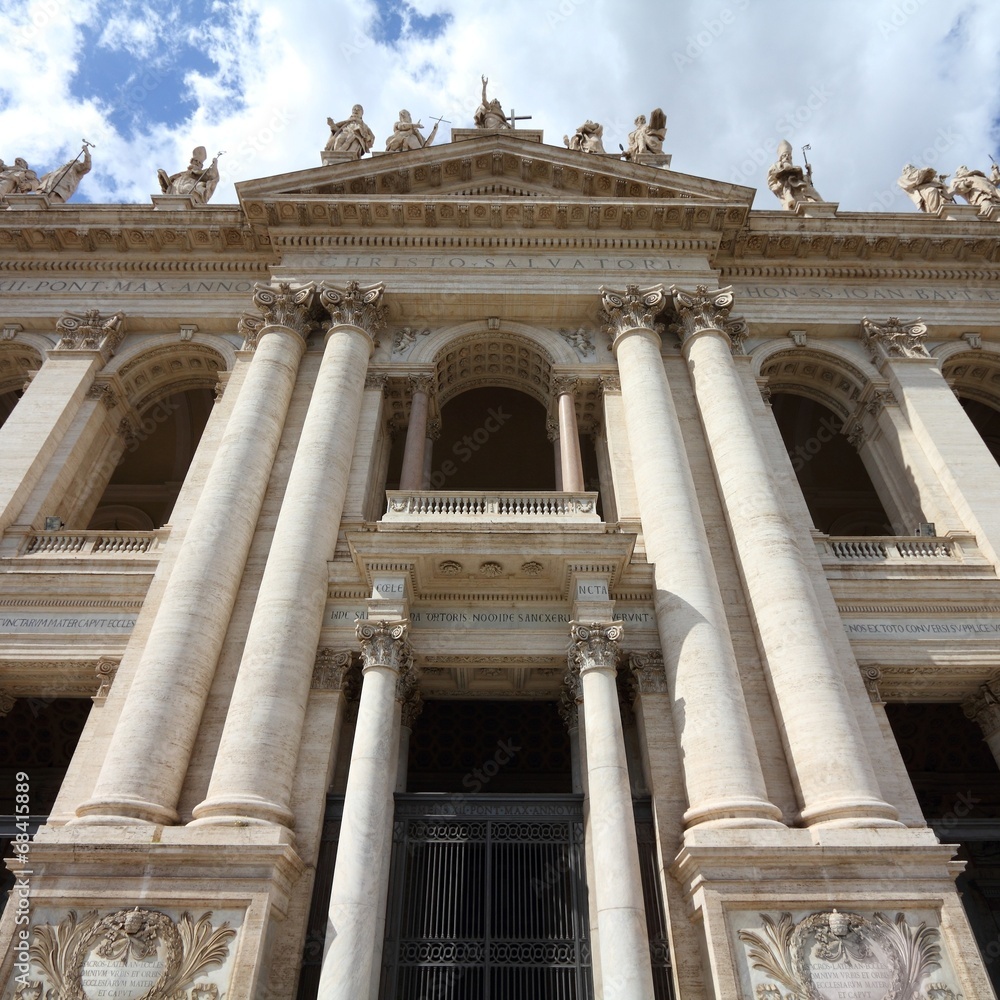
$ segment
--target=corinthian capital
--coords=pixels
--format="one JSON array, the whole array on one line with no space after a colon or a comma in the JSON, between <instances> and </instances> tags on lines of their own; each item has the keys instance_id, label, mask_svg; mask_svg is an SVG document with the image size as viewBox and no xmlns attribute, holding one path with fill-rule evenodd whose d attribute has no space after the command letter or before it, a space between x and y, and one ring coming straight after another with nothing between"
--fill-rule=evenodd
<instances>
[{"instance_id":1,"label":"corinthian capital","mask_svg":"<svg viewBox=\"0 0 1000 1000\"><path fill-rule=\"evenodd\" d=\"M356 327L368 333L373 339L376 332L385 326L387 310L382 301L385 288L383 283L363 287L356 281L350 281L345 288L338 288L324 283L320 290L320 302L330 314L333 326L347 325Z\"/></svg>"},{"instance_id":2,"label":"corinthian capital","mask_svg":"<svg viewBox=\"0 0 1000 1000\"><path fill-rule=\"evenodd\" d=\"M290 329L298 333L303 337L307 337L311 326L309 315L315 293L315 284L310 282L293 289L289 283L279 283L276 287L262 283L254 284L253 303L263 316L265 326L278 326Z\"/></svg>"},{"instance_id":3,"label":"corinthian capital","mask_svg":"<svg viewBox=\"0 0 1000 1000\"><path fill-rule=\"evenodd\" d=\"M125 314L120 311L107 318L102 317L98 310L89 310L82 316L66 312L57 322L56 329L62 335L57 350L78 350L99 351L106 361L112 356L126 334Z\"/></svg>"},{"instance_id":4,"label":"corinthian capital","mask_svg":"<svg viewBox=\"0 0 1000 1000\"><path fill-rule=\"evenodd\" d=\"M904 322L895 317L890 317L883 323L878 323L864 316L861 321L859 336L871 355L873 362L877 364L884 360L895 357L916 358L930 358L929 352L922 342L928 331L927 327L920 319L910 322Z\"/></svg>"},{"instance_id":5,"label":"corinthian capital","mask_svg":"<svg viewBox=\"0 0 1000 1000\"><path fill-rule=\"evenodd\" d=\"M728 338L734 353L742 352L742 345L748 331L744 318L730 316L734 298L731 286L710 291L707 285L698 285L692 292L672 286L670 290L679 320L676 329L683 342L702 331L715 330L724 333Z\"/></svg>"},{"instance_id":6,"label":"corinthian capital","mask_svg":"<svg viewBox=\"0 0 1000 1000\"><path fill-rule=\"evenodd\" d=\"M407 636L409 621L371 621L366 620L357 622L356 631L361 647L363 670L378 666L387 667L400 674L409 669L411 657Z\"/></svg>"},{"instance_id":7,"label":"corinthian capital","mask_svg":"<svg viewBox=\"0 0 1000 1000\"><path fill-rule=\"evenodd\" d=\"M570 660L582 673L590 669L616 669L619 653L619 641L623 635L624 629L622 622L587 623L570 622L571 635Z\"/></svg>"},{"instance_id":8,"label":"corinthian capital","mask_svg":"<svg viewBox=\"0 0 1000 1000\"><path fill-rule=\"evenodd\" d=\"M668 694L668 689L662 653L658 651L652 651L645 654L632 653L629 657L629 665L636 685L640 694Z\"/></svg>"},{"instance_id":9,"label":"corinthian capital","mask_svg":"<svg viewBox=\"0 0 1000 1000\"><path fill-rule=\"evenodd\" d=\"M977 722L986 738L990 737L1000 729L1000 678L995 676L980 686L978 690L963 703L962 707L966 717Z\"/></svg>"},{"instance_id":10,"label":"corinthian capital","mask_svg":"<svg viewBox=\"0 0 1000 1000\"><path fill-rule=\"evenodd\" d=\"M615 340L630 330L641 329L657 333L663 332L663 325L655 321L656 317L668 303L663 284L640 290L637 284L629 284L624 292L609 289L602 285L600 289L602 300L601 320L607 333Z\"/></svg>"}]
</instances>

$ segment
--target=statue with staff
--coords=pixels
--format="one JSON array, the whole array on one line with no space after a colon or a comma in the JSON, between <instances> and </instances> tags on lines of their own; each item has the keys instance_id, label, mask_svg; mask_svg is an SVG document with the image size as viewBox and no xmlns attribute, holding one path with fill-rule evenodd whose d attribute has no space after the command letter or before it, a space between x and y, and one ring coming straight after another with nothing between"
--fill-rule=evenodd
<instances>
[{"instance_id":1,"label":"statue with staff","mask_svg":"<svg viewBox=\"0 0 1000 1000\"><path fill-rule=\"evenodd\" d=\"M443 118L434 119L435 123L429 135L425 139L421 134L420 130L424 127L420 121L413 123L410 112L404 109L399 112L399 121L394 125L393 133L386 141L386 151L390 152L419 149L432 144L436 136L440 124Z\"/></svg>"},{"instance_id":2,"label":"statue with staff","mask_svg":"<svg viewBox=\"0 0 1000 1000\"><path fill-rule=\"evenodd\" d=\"M195 205L204 205L209 201L219 182L220 177L216 162L225 151L218 152L207 169L203 164L207 155L206 147L200 146L193 150L192 157L186 170L168 176L162 168L156 172L163 194L188 196Z\"/></svg>"},{"instance_id":3,"label":"statue with staff","mask_svg":"<svg viewBox=\"0 0 1000 1000\"><path fill-rule=\"evenodd\" d=\"M75 159L43 175L34 189L37 193L46 195L52 202L61 204L67 202L75 192L83 176L91 171L92 161L89 149L95 146L84 138L82 149Z\"/></svg>"}]
</instances>

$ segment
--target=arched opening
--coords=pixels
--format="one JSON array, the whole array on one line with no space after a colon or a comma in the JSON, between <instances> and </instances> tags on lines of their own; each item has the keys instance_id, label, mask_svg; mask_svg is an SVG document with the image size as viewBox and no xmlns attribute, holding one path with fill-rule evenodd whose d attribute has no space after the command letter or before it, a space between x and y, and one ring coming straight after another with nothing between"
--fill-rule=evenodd
<instances>
[{"instance_id":1,"label":"arched opening","mask_svg":"<svg viewBox=\"0 0 1000 1000\"><path fill-rule=\"evenodd\" d=\"M816 530L833 535L884 535L893 534L889 519L861 458L842 434L843 421L833 411L811 398L788 392L780 392L772 394L772 410Z\"/></svg>"},{"instance_id":2,"label":"arched opening","mask_svg":"<svg viewBox=\"0 0 1000 1000\"><path fill-rule=\"evenodd\" d=\"M470 389L451 398L442 406L440 438L434 444L430 466L429 487L435 490L556 490L554 449L546 434L546 410L534 397L514 389L500 386L487 386Z\"/></svg>"},{"instance_id":3,"label":"arched opening","mask_svg":"<svg viewBox=\"0 0 1000 1000\"><path fill-rule=\"evenodd\" d=\"M967 415L989 449L995 460L1000 464L1000 410L981 401L960 396L960 402Z\"/></svg>"},{"instance_id":4,"label":"arched opening","mask_svg":"<svg viewBox=\"0 0 1000 1000\"><path fill-rule=\"evenodd\" d=\"M169 518L213 406L213 394L208 388L196 388L166 396L145 410L139 424L128 439L120 460L88 525L92 529L117 530L146 530L162 526Z\"/></svg>"},{"instance_id":5,"label":"arched opening","mask_svg":"<svg viewBox=\"0 0 1000 1000\"><path fill-rule=\"evenodd\" d=\"M12 390L6 392L0 393L0 426L1 428L12 412L22 394L22 390Z\"/></svg>"}]
</instances>

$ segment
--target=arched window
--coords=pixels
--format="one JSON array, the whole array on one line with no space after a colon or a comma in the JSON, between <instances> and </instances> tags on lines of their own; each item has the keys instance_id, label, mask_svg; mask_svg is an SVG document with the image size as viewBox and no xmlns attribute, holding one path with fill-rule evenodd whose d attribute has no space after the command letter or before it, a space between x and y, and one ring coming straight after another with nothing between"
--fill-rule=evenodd
<instances>
[{"instance_id":1,"label":"arched window","mask_svg":"<svg viewBox=\"0 0 1000 1000\"><path fill-rule=\"evenodd\" d=\"M772 394L772 410L815 527L828 535L885 535L893 533L888 516L860 457L841 432L844 421L830 409L813 399L789 392L780 392Z\"/></svg>"}]
</instances>

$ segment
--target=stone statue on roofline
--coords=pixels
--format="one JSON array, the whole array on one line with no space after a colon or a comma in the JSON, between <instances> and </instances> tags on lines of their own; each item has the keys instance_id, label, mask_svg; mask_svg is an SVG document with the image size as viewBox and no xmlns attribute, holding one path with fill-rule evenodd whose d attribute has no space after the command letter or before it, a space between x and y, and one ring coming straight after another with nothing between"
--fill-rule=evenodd
<instances>
[{"instance_id":1,"label":"stone statue on roofline","mask_svg":"<svg viewBox=\"0 0 1000 1000\"><path fill-rule=\"evenodd\" d=\"M487 89L488 77L482 75L482 97L481 102L474 115L475 127L482 129L509 129L511 126L500 104L499 100L495 98L491 101L487 99Z\"/></svg>"},{"instance_id":2,"label":"stone statue on roofline","mask_svg":"<svg viewBox=\"0 0 1000 1000\"><path fill-rule=\"evenodd\" d=\"M363 120L364 108L359 104L355 104L349 118L341 121L335 121L331 118L326 119L331 132L325 147L326 151L349 153L360 158L370 151L375 141L374 133Z\"/></svg>"},{"instance_id":3,"label":"stone statue on roofline","mask_svg":"<svg viewBox=\"0 0 1000 1000\"><path fill-rule=\"evenodd\" d=\"M214 157L207 169L204 165L207 154L205 147L199 146L194 149L188 167L182 171L169 176L162 168L156 172L162 192L168 195L188 196L194 205L205 205L213 194L220 180L217 164L218 156Z\"/></svg>"},{"instance_id":4,"label":"stone statue on roofline","mask_svg":"<svg viewBox=\"0 0 1000 1000\"><path fill-rule=\"evenodd\" d=\"M386 151L389 152L419 149L432 144L438 131L439 122L435 123L429 135L425 139L421 134L420 130L424 127L421 122L413 123L409 110L404 109L399 112L399 120L394 126L393 133L386 141Z\"/></svg>"},{"instance_id":5,"label":"stone statue on roofline","mask_svg":"<svg viewBox=\"0 0 1000 1000\"><path fill-rule=\"evenodd\" d=\"M38 175L28 165L27 161L23 158L17 157L13 165L7 165L0 159L0 197L12 194L30 193L35 191L39 183Z\"/></svg>"},{"instance_id":6,"label":"stone statue on roofline","mask_svg":"<svg viewBox=\"0 0 1000 1000\"><path fill-rule=\"evenodd\" d=\"M933 214L937 213L944 205L954 203L953 196L945 184L947 174L938 174L933 167L917 167L911 164L905 164L897 183L906 193L921 211Z\"/></svg>"},{"instance_id":7,"label":"stone statue on roofline","mask_svg":"<svg viewBox=\"0 0 1000 1000\"><path fill-rule=\"evenodd\" d=\"M599 123L588 120L578 127L573 137L564 136L564 143L569 149L587 153L595 153L604 154L605 150L602 142L603 132L603 126Z\"/></svg>"},{"instance_id":8,"label":"stone statue on roofline","mask_svg":"<svg viewBox=\"0 0 1000 1000\"><path fill-rule=\"evenodd\" d=\"M777 149L779 159L768 169L767 184L769 188L781 202L783 208L793 210L802 202L823 202L822 198L812 183L812 167L807 163L805 168L794 165L792 159L792 145L786 140L782 140Z\"/></svg>"},{"instance_id":9,"label":"stone statue on roofline","mask_svg":"<svg viewBox=\"0 0 1000 1000\"><path fill-rule=\"evenodd\" d=\"M83 176L90 172L92 165L92 160L89 150L90 144L85 140L80 154L73 160L47 173L41 177L35 190L39 193L47 196L51 202L66 203L75 192Z\"/></svg>"},{"instance_id":10,"label":"stone statue on roofline","mask_svg":"<svg viewBox=\"0 0 1000 1000\"><path fill-rule=\"evenodd\" d=\"M646 116L642 114L638 115L634 121L635 129L629 134L628 148L625 152L625 160L631 160L642 154L661 154L666 131L666 116L660 107L651 112L648 122Z\"/></svg>"},{"instance_id":11,"label":"stone statue on roofline","mask_svg":"<svg viewBox=\"0 0 1000 1000\"><path fill-rule=\"evenodd\" d=\"M982 171L968 169L965 165L961 165L955 170L948 189L952 196L960 196L969 203L979 208L981 212L993 207L1000 206L1000 194L995 183L990 180Z\"/></svg>"}]
</instances>

